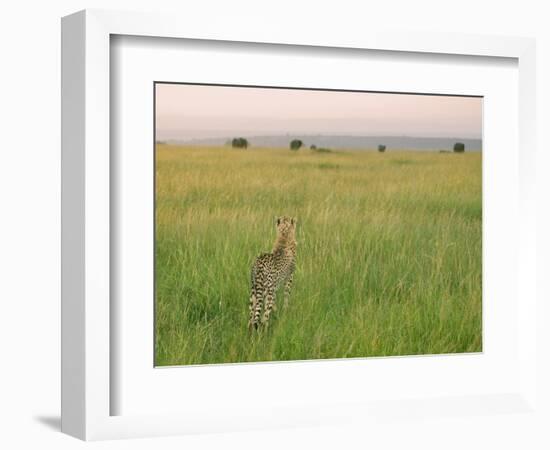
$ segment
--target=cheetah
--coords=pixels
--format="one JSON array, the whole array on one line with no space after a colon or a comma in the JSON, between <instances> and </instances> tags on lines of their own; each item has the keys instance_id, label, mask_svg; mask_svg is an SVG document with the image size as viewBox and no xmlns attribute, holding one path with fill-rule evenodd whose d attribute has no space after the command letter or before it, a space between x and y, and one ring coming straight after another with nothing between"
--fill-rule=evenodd
<instances>
[{"instance_id":1,"label":"cheetah","mask_svg":"<svg viewBox=\"0 0 550 450\"><path fill-rule=\"evenodd\" d=\"M283 215L276 220L277 236L271 253L264 253L256 258L251 271L251 291L249 309L250 309L249 330L257 329L262 325L267 327L272 310L276 309L276 293L284 284L284 307L288 305L295 267L296 251L296 241L295 236L297 220Z\"/></svg>"}]
</instances>

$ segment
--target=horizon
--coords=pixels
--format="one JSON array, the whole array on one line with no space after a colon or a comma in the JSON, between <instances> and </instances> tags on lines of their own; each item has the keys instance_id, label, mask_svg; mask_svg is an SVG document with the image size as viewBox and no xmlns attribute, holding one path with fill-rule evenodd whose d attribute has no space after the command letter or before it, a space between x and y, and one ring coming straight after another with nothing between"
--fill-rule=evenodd
<instances>
[{"instance_id":1,"label":"horizon","mask_svg":"<svg viewBox=\"0 0 550 450\"><path fill-rule=\"evenodd\" d=\"M432 136L404 134L399 135L381 134L357 134L319 133L296 133L274 134L241 134L237 133L233 135L223 135L201 138L168 138L162 139L157 137L156 141L174 141L187 142L208 140L242 138L251 139L256 138L283 137L291 139L303 137L341 137L364 138L399 138L422 139L447 139L482 140L482 137L454 136L450 136L436 135Z\"/></svg>"},{"instance_id":2,"label":"horizon","mask_svg":"<svg viewBox=\"0 0 550 450\"><path fill-rule=\"evenodd\" d=\"M483 144L482 139L477 139L450 137L428 137L394 136L322 135L272 135L250 136L237 135L229 137L209 138L186 140L169 139L165 140L156 138L156 144L206 147L224 147L229 145L234 138L245 138L248 142L248 146L254 148L287 148L292 140L297 139L301 140L305 148L315 145L320 148L328 148L336 150L365 150L377 149L379 145L383 145L389 150L434 151L451 151L457 142L462 142L468 151L482 151Z\"/></svg>"}]
</instances>

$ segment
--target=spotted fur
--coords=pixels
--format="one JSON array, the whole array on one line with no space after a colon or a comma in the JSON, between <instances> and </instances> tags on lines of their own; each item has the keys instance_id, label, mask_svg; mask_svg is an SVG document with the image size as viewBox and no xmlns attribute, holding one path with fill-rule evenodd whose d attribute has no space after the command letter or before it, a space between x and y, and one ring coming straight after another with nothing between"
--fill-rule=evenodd
<instances>
[{"instance_id":1,"label":"spotted fur","mask_svg":"<svg viewBox=\"0 0 550 450\"><path fill-rule=\"evenodd\" d=\"M277 236L272 252L263 254L257 257L253 265L251 273L251 287L249 329L257 329L262 325L267 327L271 313L276 309L276 293L284 284L284 305L287 306L290 295L295 267L296 253L296 241L295 237L296 227L296 219L284 216L278 218L276 222Z\"/></svg>"}]
</instances>

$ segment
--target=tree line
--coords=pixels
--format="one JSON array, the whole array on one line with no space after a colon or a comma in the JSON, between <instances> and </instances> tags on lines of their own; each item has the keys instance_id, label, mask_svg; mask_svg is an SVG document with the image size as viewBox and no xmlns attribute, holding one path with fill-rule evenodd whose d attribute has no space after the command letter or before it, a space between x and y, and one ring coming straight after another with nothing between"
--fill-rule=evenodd
<instances>
[{"instance_id":1,"label":"tree line","mask_svg":"<svg viewBox=\"0 0 550 450\"><path fill-rule=\"evenodd\" d=\"M233 138L230 145L234 148L243 148L245 149L249 147L249 142L246 138L241 137L237 138ZM298 139L294 139L290 141L289 147L291 151L297 151L304 146L303 140ZM453 152L458 153L463 153L465 150L465 144L461 142L456 142L453 147ZM331 151L328 149L320 148L318 149L316 145L312 144L310 147L311 150L316 151ZM386 145L380 143L377 148L378 152L382 153L386 151Z\"/></svg>"}]
</instances>

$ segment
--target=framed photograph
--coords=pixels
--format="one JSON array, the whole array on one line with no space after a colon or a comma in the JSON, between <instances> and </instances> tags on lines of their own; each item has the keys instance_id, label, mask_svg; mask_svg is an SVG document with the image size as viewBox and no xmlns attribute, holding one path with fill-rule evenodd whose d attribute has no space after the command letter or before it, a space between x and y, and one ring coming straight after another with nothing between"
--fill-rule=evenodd
<instances>
[{"instance_id":1,"label":"framed photograph","mask_svg":"<svg viewBox=\"0 0 550 450\"><path fill-rule=\"evenodd\" d=\"M62 431L85 440L254 429L302 425L407 420L422 417L537 414L536 358L535 205L531 195L535 160L534 41L523 38L384 32L330 36L315 28L284 31L259 23L245 29L226 25L212 31L184 18L153 14L83 11L62 19L63 78Z\"/></svg>"},{"instance_id":2,"label":"framed photograph","mask_svg":"<svg viewBox=\"0 0 550 450\"><path fill-rule=\"evenodd\" d=\"M169 366L452 353L482 352L482 96L394 93L155 82L155 366Z\"/></svg>"}]
</instances>

